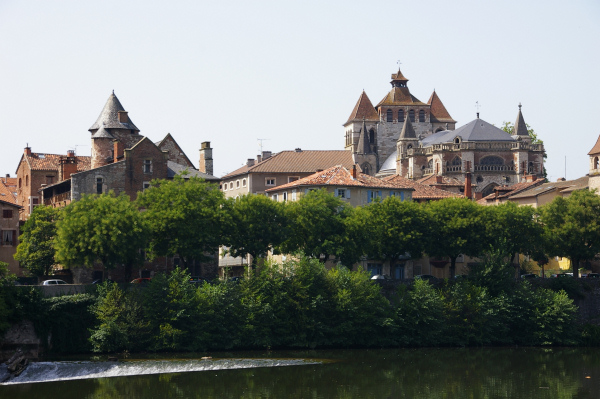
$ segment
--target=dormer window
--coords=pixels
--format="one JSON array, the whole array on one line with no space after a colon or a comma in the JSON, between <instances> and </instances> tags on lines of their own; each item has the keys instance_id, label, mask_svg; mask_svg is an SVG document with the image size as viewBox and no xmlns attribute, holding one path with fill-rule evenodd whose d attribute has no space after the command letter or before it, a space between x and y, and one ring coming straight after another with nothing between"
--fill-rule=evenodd
<instances>
[{"instance_id":1,"label":"dormer window","mask_svg":"<svg viewBox=\"0 0 600 399\"><path fill-rule=\"evenodd\" d=\"M460 137L456 137L454 140L455 145L456 144L460 144Z\"/></svg>"}]
</instances>

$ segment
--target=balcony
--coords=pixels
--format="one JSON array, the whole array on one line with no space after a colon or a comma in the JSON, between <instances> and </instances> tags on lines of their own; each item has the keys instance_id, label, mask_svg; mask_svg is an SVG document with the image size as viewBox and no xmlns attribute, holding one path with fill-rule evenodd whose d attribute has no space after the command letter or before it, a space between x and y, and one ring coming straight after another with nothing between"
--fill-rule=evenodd
<instances>
[{"instance_id":1,"label":"balcony","mask_svg":"<svg viewBox=\"0 0 600 399\"><path fill-rule=\"evenodd\" d=\"M477 164L474 168L475 173L476 172L514 172L515 170L514 166L510 165L483 165Z\"/></svg>"},{"instance_id":2,"label":"balcony","mask_svg":"<svg viewBox=\"0 0 600 399\"><path fill-rule=\"evenodd\" d=\"M52 205L56 203L59 203L63 201L67 201L71 199L71 192L69 191L64 193L58 194L49 198L45 198L44 201L44 205Z\"/></svg>"}]
</instances>

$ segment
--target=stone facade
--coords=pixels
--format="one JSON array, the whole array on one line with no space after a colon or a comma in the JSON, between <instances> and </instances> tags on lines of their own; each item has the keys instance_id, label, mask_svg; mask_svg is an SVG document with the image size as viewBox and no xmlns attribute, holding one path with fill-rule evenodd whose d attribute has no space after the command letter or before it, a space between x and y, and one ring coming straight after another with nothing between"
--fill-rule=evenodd
<instances>
[{"instance_id":1,"label":"stone facade","mask_svg":"<svg viewBox=\"0 0 600 399\"><path fill-rule=\"evenodd\" d=\"M13 257L16 252L16 249L19 243L19 206L11 202L0 200L0 262L8 263L9 271L19 276L23 276L23 270L19 267L19 263Z\"/></svg>"}]
</instances>

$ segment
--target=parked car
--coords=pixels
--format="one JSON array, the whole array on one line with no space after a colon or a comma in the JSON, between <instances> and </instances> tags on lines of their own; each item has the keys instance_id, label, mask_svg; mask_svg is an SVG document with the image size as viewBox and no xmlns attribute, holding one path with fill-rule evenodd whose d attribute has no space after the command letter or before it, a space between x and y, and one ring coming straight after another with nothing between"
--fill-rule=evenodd
<instances>
[{"instance_id":1,"label":"parked car","mask_svg":"<svg viewBox=\"0 0 600 399\"><path fill-rule=\"evenodd\" d=\"M391 278L390 277L386 275L376 274L371 277L371 280L391 280Z\"/></svg>"},{"instance_id":2,"label":"parked car","mask_svg":"<svg viewBox=\"0 0 600 399\"><path fill-rule=\"evenodd\" d=\"M573 277L573 273L560 273L562 274L557 274L556 277L559 278L571 278Z\"/></svg>"},{"instance_id":3,"label":"parked car","mask_svg":"<svg viewBox=\"0 0 600 399\"><path fill-rule=\"evenodd\" d=\"M600 278L600 273L588 273L586 277L587 278Z\"/></svg>"},{"instance_id":4,"label":"parked car","mask_svg":"<svg viewBox=\"0 0 600 399\"><path fill-rule=\"evenodd\" d=\"M138 278L134 279L129 283L134 284L146 284L150 282L151 280L151 278Z\"/></svg>"},{"instance_id":5,"label":"parked car","mask_svg":"<svg viewBox=\"0 0 600 399\"><path fill-rule=\"evenodd\" d=\"M103 281L102 279L96 279L98 280L94 280L91 284L95 285L100 284L101 284L105 281L106 282L114 283L116 282L111 279L107 279Z\"/></svg>"},{"instance_id":6,"label":"parked car","mask_svg":"<svg viewBox=\"0 0 600 399\"><path fill-rule=\"evenodd\" d=\"M539 276L535 274L531 273L527 274L522 274L521 277L523 279L531 279L538 278Z\"/></svg>"},{"instance_id":7,"label":"parked car","mask_svg":"<svg viewBox=\"0 0 600 399\"><path fill-rule=\"evenodd\" d=\"M197 284L201 285L205 283L205 282L209 283L211 282L207 279L202 277L191 277L189 281L189 282L193 284Z\"/></svg>"},{"instance_id":8,"label":"parked car","mask_svg":"<svg viewBox=\"0 0 600 399\"><path fill-rule=\"evenodd\" d=\"M57 279L52 279L50 280L46 280L42 282L42 285L58 285L69 284L63 280Z\"/></svg>"},{"instance_id":9,"label":"parked car","mask_svg":"<svg viewBox=\"0 0 600 399\"><path fill-rule=\"evenodd\" d=\"M414 276L414 279L417 280L424 280L432 282L436 282L438 280L435 276L431 275L423 274L422 275L418 275Z\"/></svg>"}]
</instances>

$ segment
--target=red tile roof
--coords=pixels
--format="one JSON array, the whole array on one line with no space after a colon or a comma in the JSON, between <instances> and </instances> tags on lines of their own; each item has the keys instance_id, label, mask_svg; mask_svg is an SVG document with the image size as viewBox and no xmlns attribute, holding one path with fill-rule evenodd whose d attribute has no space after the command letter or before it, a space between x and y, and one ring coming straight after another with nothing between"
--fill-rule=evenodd
<instances>
[{"instance_id":1,"label":"red tile roof","mask_svg":"<svg viewBox=\"0 0 600 399\"><path fill-rule=\"evenodd\" d=\"M31 155L27 155L26 158L31 170L58 170L60 157L65 155L50 154L38 153L31 153ZM77 156L78 163L77 166L77 171L85 171L91 169L91 157L87 156Z\"/></svg>"},{"instance_id":2,"label":"red tile roof","mask_svg":"<svg viewBox=\"0 0 600 399\"><path fill-rule=\"evenodd\" d=\"M413 199L424 199L431 200L454 197L463 198L463 195L440 189L416 182L398 175L390 175L392 176L387 176L382 179L387 182L403 188L410 187L414 189L412 196Z\"/></svg>"},{"instance_id":3,"label":"red tile roof","mask_svg":"<svg viewBox=\"0 0 600 399\"><path fill-rule=\"evenodd\" d=\"M465 182L458 179L452 177L442 176L442 182L440 183L437 182L437 175L432 174L428 176L417 180L417 182L423 184L431 186L438 186L459 187L463 187Z\"/></svg>"},{"instance_id":4,"label":"red tile roof","mask_svg":"<svg viewBox=\"0 0 600 399\"><path fill-rule=\"evenodd\" d=\"M365 92L363 91L351 114L346 123L353 121L365 119L371 121L379 121L379 116Z\"/></svg>"},{"instance_id":5,"label":"red tile roof","mask_svg":"<svg viewBox=\"0 0 600 399\"><path fill-rule=\"evenodd\" d=\"M593 148L589 151L588 155L594 155L600 153L600 136L599 136L596 143Z\"/></svg>"},{"instance_id":6,"label":"red tile roof","mask_svg":"<svg viewBox=\"0 0 600 399\"><path fill-rule=\"evenodd\" d=\"M437 94L434 89L434 91L428 101L429 106L430 104L431 122L438 122L457 123L450 115Z\"/></svg>"},{"instance_id":7,"label":"red tile roof","mask_svg":"<svg viewBox=\"0 0 600 399\"><path fill-rule=\"evenodd\" d=\"M251 166L244 166L223 176L222 179L225 179L242 174L253 173L313 173L319 170L324 170L335 165L342 165L348 169L354 164L351 151L345 150L340 150L318 151L312 150L304 151L283 151L275 154L259 163Z\"/></svg>"},{"instance_id":8,"label":"red tile roof","mask_svg":"<svg viewBox=\"0 0 600 399\"><path fill-rule=\"evenodd\" d=\"M356 179L353 178L351 172L342 165L338 165L328 169L300 179L296 181L279 186L265 191L272 192L284 189L303 186L337 186L352 187L375 188L397 189L400 188L398 185L389 183L372 176L358 172ZM413 190L410 186L403 189Z\"/></svg>"},{"instance_id":9,"label":"red tile roof","mask_svg":"<svg viewBox=\"0 0 600 399\"><path fill-rule=\"evenodd\" d=\"M8 187L7 186L1 178L0 181L0 200L11 203L16 205L17 204L16 197L13 190L12 190Z\"/></svg>"}]
</instances>

